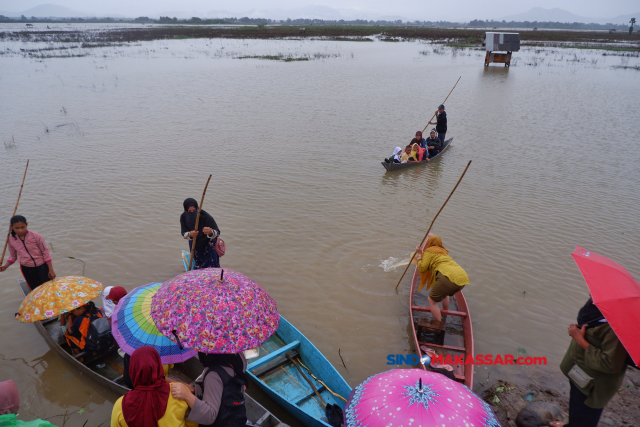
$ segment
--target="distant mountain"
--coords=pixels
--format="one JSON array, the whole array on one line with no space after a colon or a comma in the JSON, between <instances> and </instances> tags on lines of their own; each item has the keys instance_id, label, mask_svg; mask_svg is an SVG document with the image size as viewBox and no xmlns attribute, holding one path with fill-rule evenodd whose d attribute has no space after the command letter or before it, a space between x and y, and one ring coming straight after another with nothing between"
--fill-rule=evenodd
<instances>
[{"instance_id":1,"label":"distant mountain","mask_svg":"<svg viewBox=\"0 0 640 427\"><path fill-rule=\"evenodd\" d=\"M42 4L23 11L17 14L17 16L23 15L30 18L32 16L40 18L52 17L61 18L95 16L84 12L73 10L69 8L53 4Z\"/></svg>"},{"instance_id":2,"label":"distant mountain","mask_svg":"<svg viewBox=\"0 0 640 427\"><path fill-rule=\"evenodd\" d=\"M612 18L594 17L584 17L559 8L550 9L546 9L539 7L534 7L527 12L502 17L497 20L513 21L546 22L551 22L574 23L572 22L605 24L610 23L619 24L628 23L632 16L640 20L640 13L625 15L621 15Z\"/></svg>"}]
</instances>

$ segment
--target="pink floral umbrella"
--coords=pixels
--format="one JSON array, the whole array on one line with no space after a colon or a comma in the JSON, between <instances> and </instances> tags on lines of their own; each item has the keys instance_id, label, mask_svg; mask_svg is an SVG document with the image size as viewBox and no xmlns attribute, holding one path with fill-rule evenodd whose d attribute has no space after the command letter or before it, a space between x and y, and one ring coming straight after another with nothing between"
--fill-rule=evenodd
<instances>
[{"instance_id":1,"label":"pink floral umbrella","mask_svg":"<svg viewBox=\"0 0 640 427\"><path fill-rule=\"evenodd\" d=\"M206 353L235 353L258 346L268 339L278 328L279 316L276 303L258 283L239 273L228 269L210 268L186 272L162 284L152 298L151 317L161 333L182 347Z\"/></svg>"},{"instance_id":2,"label":"pink floral umbrella","mask_svg":"<svg viewBox=\"0 0 640 427\"><path fill-rule=\"evenodd\" d=\"M465 386L449 379L443 375L418 369L395 369L370 377L353 390L344 411L345 427L371 427L404 426L425 427L429 426L448 427L472 426L477 427L500 427L489 405Z\"/></svg>"}]
</instances>

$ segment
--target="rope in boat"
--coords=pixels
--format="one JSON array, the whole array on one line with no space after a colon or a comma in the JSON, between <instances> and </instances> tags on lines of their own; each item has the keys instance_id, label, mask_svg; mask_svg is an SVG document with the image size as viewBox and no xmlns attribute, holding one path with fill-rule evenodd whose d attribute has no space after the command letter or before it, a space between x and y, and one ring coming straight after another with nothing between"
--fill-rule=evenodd
<instances>
[{"instance_id":1,"label":"rope in boat","mask_svg":"<svg viewBox=\"0 0 640 427\"><path fill-rule=\"evenodd\" d=\"M342 396L332 391L324 382L319 379L311 372L309 368L304 365L300 358L297 358L298 363L307 370L310 375L318 382L324 386L331 394L339 398L345 402L346 403L347 403L347 399L346 399Z\"/></svg>"}]
</instances>

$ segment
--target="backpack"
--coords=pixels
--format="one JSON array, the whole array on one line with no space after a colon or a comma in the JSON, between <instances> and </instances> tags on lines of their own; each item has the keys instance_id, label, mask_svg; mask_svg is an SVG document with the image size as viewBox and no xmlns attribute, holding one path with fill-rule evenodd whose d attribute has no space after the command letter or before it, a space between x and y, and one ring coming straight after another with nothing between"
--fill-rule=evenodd
<instances>
[{"instance_id":1,"label":"backpack","mask_svg":"<svg viewBox=\"0 0 640 427\"><path fill-rule=\"evenodd\" d=\"M222 381L223 385L223 390L221 398L221 404L216 418L212 424L206 425L200 424L200 427L218 427L222 426L235 427L245 426L247 422L245 400L242 387L246 384L236 376L233 377L229 376L224 368L218 365L208 370L204 376L201 382L195 382L204 392L204 382L209 374L214 371L218 374ZM202 401L203 393L197 396Z\"/></svg>"},{"instance_id":2,"label":"backpack","mask_svg":"<svg viewBox=\"0 0 640 427\"><path fill-rule=\"evenodd\" d=\"M92 317L85 341L86 343L85 350L95 352L105 351L109 349L113 341L111 333L111 326L106 317Z\"/></svg>"}]
</instances>

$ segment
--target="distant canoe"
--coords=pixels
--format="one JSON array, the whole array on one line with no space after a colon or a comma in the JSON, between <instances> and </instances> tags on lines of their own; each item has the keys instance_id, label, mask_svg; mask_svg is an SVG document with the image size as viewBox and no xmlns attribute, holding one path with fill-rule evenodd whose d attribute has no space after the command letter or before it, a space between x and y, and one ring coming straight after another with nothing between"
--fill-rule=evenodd
<instances>
[{"instance_id":1,"label":"distant canoe","mask_svg":"<svg viewBox=\"0 0 640 427\"><path fill-rule=\"evenodd\" d=\"M277 332L259 347L258 358L248 359L247 374L263 391L306 426L311 427L332 427L326 422L324 406L318 397L316 391L326 404L336 404L343 410L352 390L340 374L313 344L299 331L281 316ZM307 381L315 385L315 392ZM345 400L332 394L342 396Z\"/></svg>"},{"instance_id":2,"label":"distant canoe","mask_svg":"<svg viewBox=\"0 0 640 427\"><path fill-rule=\"evenodd\" d=\"M88 360L84 363L80 362L72 353L64 338L64 333L59 323L59 318L55 317L41 322L32 322L36 329L54 352L67 361L82 373L102 386L122 395L131 390L123 384L124 359L114 351L104 355L83 355ZM248 420L262 427L288 427L250 396L245 393L245 402ZM170 378L186 383L191 383L200 375L204 368L196 357L185 362L177 364L168 372ZM31 291L27 284L24 280L19 279L18 284L25 296Z\"/></svg>"},{"instance_id":3,"label":"distant canoe","mask_svg":"<svg viewBox=\"0 0 640 427\"><path fill-rule=\"evenodd\" d=\"M413 167L430 163L429 161L424 160L420 162L394 163L381 162L384 168L388 171ZM453 138L450 138L444 142L444 147L437 155L430 159L431 161L439 157L444 151L448 149L452 142Z\"/></svg>"}]
</instances>

